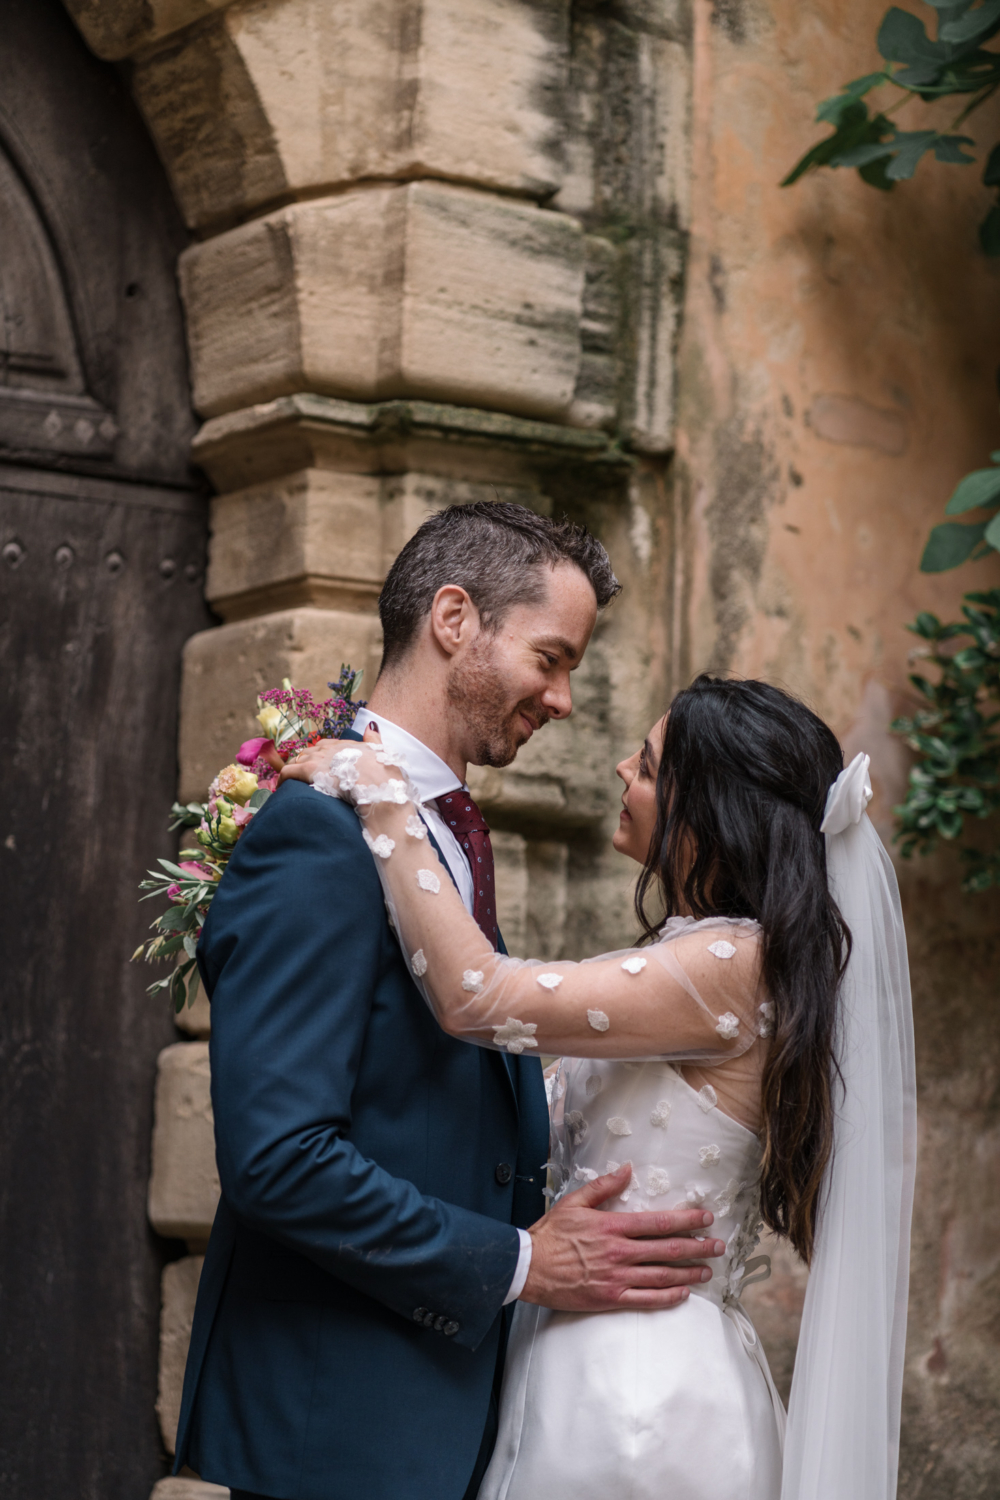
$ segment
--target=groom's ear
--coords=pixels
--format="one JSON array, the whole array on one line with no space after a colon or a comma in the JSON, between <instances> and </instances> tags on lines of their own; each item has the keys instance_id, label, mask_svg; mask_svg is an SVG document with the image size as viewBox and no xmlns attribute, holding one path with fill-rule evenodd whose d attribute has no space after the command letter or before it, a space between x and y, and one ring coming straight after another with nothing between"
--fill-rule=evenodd
<instances>
[{"instance_id":1,"label":"groom's ear","mask_svg":"<svg viewBox=\"0 0 1000 1500\"><path fill-rule=\"evenodd\" d=\"M445 585L437 591L431 606L429 624L432 637L443 652L449 656L453 655L479 631L479 613L467 591L459 585Z\"/></svg>"}]
</instances>

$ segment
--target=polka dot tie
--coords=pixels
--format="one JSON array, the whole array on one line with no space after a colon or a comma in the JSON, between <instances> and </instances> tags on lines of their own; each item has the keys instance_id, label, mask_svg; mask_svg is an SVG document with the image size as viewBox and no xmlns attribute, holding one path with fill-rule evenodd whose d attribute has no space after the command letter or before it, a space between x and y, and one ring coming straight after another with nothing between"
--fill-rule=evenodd
<instances>
[{"instance_id":1,"label":"polka dot tie","mask_svg":"<svg viewBox=\"0 0 1000 1500\"><path fill-rule=\"evenodd\" d=\"M438 799L438 808L445 822L455 835L469 862L473 880L473 917L495 950L497 948L498 934L495 893L494 862L488 827L479 808L468 792L459 788Z\"/></svg>"}]
</instances>

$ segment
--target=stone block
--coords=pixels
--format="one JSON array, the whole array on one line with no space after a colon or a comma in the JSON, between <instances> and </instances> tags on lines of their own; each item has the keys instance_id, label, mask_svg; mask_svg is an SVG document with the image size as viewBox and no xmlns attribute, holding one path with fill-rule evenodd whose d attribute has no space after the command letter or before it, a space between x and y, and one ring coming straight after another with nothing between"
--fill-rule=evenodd
<instances>
[{"instance_id":1,"label":"stone block","mask_svg":"<svg viewBox=\"0 0 1000 1500\"><path fill-rule=\"evenodd\" d=\"M361 695L374 683L381 657L380 626L376 615L305 607L281 611L229 624L197 634L186 643L183 662L179 742L181 800L201 800L218 770L232 761L241 742L260 733L255 717L257 694L266 688L279 686L285 677L318 696L328 696L326 684L338 676L342 662L365 672Z\"/></svg>"},{"instance_id":2,"label":"stone block","mask_svg":"<svg viewBox=\"0 0 1000 1500\"><path fill-rule=\"evenodd\" d=\"M528 880L528 903L525 942L525 955L555 962L563 956L568 899L568 846L563 842L531 839L526 842L526 860Z\"/></svg>"},{"instance_id":3,"label":"stone block","mask_svg":"<svg viewBox=\"0 0 1000 1500\"><path fill-rule=\"evenodd\" d=\"M632 351L629 376L622 400L621 427L632 446L644 454L657 455L668 453L673 446L676 399L676 347L680 318L684 254L679 236L671 230L659 230L637 237L627 250L629 344Z\"/></svg>"},{"instance_id":4,"label":"stone block","mask_svg":"<svg viewBox=\"0 0 1000 1500\"><path fill-rule=\"evenodd\" d=\"M199 1281L204 1256L189 1256L165 1266L161 1280L161 1310L157 1412L162 1439L168 1453L174 1454L181 1402L185 1369Z\"/></svg>"},{"instance_id":5,"label":"stone block","mask_svg":"<svg viewBox=\"0 0 1000 1500\"><path fill-rule=\"evenodd\" d=\"M531 205L440 183L426 182L359 192L293 205L188 249L181 258L181 282L187 314L196 407L209 416L303 390L367 401L402 395L551 419L563 418L570 405L578 376L584 261L582 232L572 219Z\"/></svg>"},{"instance_id":6,"label":"stone block","mask_svg":"<svg viewBox=\"0 0 1000 1500\"><path fill-rule=\"evenodd\" d=\"M518 833L493 830L491 836L495 865L495 880L498 920L508 951L514 955L525 956L527 952L526 941L529 906L529 883L526 844L525 839Z\"/></svg>"},{"instance_id":7,"label":"stone block","mask_svg":"<svg viewBox=\"0 0 1000 1500\"><path fill-rule=\"evenodd\" d=\"M309 469L215 498L212 505L212 525L206 595L216 612L228 622L300 606L374 612L384 575L406 541L430 514L449 505L504 499L537 506L541 496L523 487L478 483L419 473L383 476Z\"/></svg>"},{"instance_id":8,"label":"stone block","mask_svg":"<svg viewBox=\"0 0 1000 1500\"><path fill-rule=\"evenodd\" d=\"M92 51L104 59L116 61L228 6L233 0L109 0L64 0L67 9L75 21Z\"/></svg>"},{"instance_id":9,"label":"stone block","mask_svg":"<svg viewBox=\"0 0 1000 1500\"><path fill-rule=\"evenodd\" d=\"M376 476L333 473L312 469L213 500L206 598L226 621L300 604L374 610L383 574L381 480Z\"/></svg>"},{"instance_id":10,"label":"stone block","mask_svg":"<svg viewBox=\"0 0 1000 1500\"><path fill-rule=\"evenodd\" d=\"M605 433L470 408L407 400L366 404L300 392L208 420L196 436L191 452L219 491L227 493L314 467L344 473L402 475L411 471L444 480L497 487L497 493L527 494L526 504L551 510L544 491L556 479L565 490L594 489L595 476L606 489L608 481L621 483L632 472L631 463Z\"/></svg>"},{"instance_id":11,"label":"stone block","mask_svg":"<svg viewBox=\"0 0 1000 1500\"><path fill-rule=\"evenodd\" d=\"M158 1482L151 1493L150 1500L228 1500L230 1493L228 1488L208 1483L197 1479L185 1477L169 1477Z\"/></svg>"},{"instance_id":12,"label":"stone block","mask_svg":"<svg viewBox=\"0 0 1000 1500\"><path fill-rule=\"evenodd\" d=\"M155 1230L162 1235L200 1244L208 1240L221 1192L216 1166L208 1046L204 1041L178 1043L163 1050L158 1059L151 1174L148 1197L148 1216Z\"/></svg>"},{"instance_id":13,"label":"stone block","mask_svg":"<svg viewBox=\"0 0 1000 1500\"><path fill-rule=\"evenodd\" d=\"M181 208L193 228L231 224L281 197L292 198L361 181L439 177L533 197L550 196L560 183L563 94L568 53L565 0L337 0L260 0L225 6L212 21L143 56L133 72L133 89L169 172ZM135 28L105 44L126 48ZM145 8L165 12L166 0Z\"/></svg>"}]
</instances>

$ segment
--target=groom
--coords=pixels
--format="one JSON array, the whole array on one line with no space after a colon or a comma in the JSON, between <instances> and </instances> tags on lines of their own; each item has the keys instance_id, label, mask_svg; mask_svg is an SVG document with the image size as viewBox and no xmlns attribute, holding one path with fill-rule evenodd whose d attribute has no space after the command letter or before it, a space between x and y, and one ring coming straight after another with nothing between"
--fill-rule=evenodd
<instances>
[{"instance_id":1,"label":"groom","mask_svg":"<svg viewBox=\"0 0 1000 1500\"><path fill-rule=\"evenodd\" d=\"M246 1500L474 1500L492 1449L509 1307L517 1298L571 1312L672 1306L704 1269L676 1264L692 1246L670 1235L704 1232L712 1217L700 1211L618 1215L596 1208L626 1187L631 1167L583 1188L542 1217L549 1122L539 1061L480 1049L443 1034L414 986L389 925L377 873L352 809L290 776L253 821L234 853L198 946L199 971L212 1002L212 1095L222 1196L201 1276L177 1439L177 1460ZM467 763L506 766L534 732L571 711L570 672L580 663L599 611L619 592L606 552L587 532L508 503L454 507L427 520L394 561L380 599L385 658L369 707L357 715L356 733L371 725L419 789L426 829L468 907L496 947L499 937L488 829L464 785ZM333 747L319 745L288 769L306 779ZM706 1258L725 1248L711 1239L698 1246Z\"/></svg>"}]
</instances>

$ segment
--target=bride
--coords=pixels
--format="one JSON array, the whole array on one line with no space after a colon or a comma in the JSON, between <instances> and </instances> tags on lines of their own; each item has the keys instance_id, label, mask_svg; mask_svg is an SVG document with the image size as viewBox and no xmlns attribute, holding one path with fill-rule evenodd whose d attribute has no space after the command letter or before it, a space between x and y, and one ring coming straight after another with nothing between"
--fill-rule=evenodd
<instances>
[{"instance_id":1,"label":"bride","mask_svg":"<svg viewBox=\"0 0 1000 1500\"><path fill-rule=\"evenodd\" d=\"M677 696L637 753L617 768L626 788L615 848L642 866L636 897L642 945L578 963L527 960L495 954L456 893L417 819L405 770L388 765L378 743L344 744L316 787L351 801L361 816L400 942L417 984L444 1030L480 1046L560 1056L548 1075L552 1126L551 1194L558 1200L631 1163L616 1212L705 1205L728 1248L716 1274L672 1310L574 1314L519 1303L506 1362L498 1440L479 1500L665 1500L890 1500L895 1493L915 1132L912 1033L904 935L893 868L867 817L867 756L842 769L841 749L829 728L798 701L765 683L701 678ZM754 1255L762 1223L789 1240L811 1269L787 1423L760 1344L740 1300L743 1288L770 1273L766 1258Z\"/></svg>"}]
</instances>

